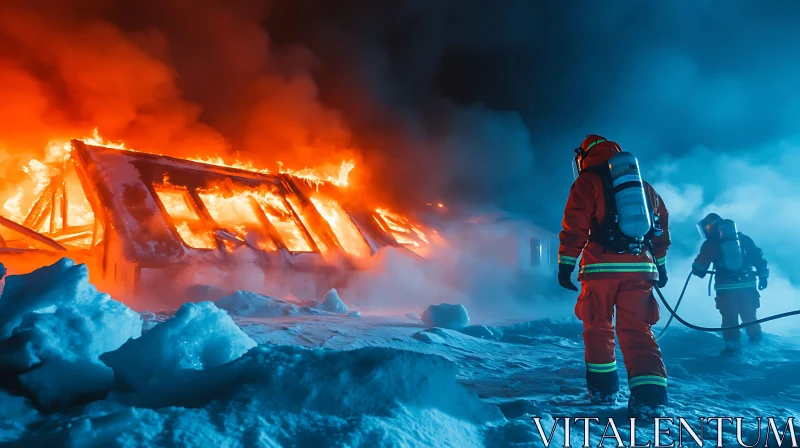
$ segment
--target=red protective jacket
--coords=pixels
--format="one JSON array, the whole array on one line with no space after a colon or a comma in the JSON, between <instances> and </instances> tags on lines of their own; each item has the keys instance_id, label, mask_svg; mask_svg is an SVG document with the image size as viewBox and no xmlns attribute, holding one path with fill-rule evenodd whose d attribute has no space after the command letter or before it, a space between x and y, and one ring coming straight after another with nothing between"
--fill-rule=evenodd
<instances>
[{"instance_id":1,"label":"red protective jacket","mask_svg":"<svg viewBox=\"0 0 800 448\"><path fill-rule=\"evenodd\" d=\"M661 198L653 188L645 182L645 192L649 197L663 233L652 239L656 261L646 249L641 255L608 253L597 242L588 242L593 219L602 224L605 217L605 200L603 179L599 173L585 170L572 185L565 209L560 235L559 264L574 264L583 252L578 280L607 278L659 280L655 263L665 264L667 251L670 245L668 221L668 212ZM612 142L598 143L583 160L582 170L589 167L607 165L609 158L616 153Z\"/></svg>"}]
</instances>

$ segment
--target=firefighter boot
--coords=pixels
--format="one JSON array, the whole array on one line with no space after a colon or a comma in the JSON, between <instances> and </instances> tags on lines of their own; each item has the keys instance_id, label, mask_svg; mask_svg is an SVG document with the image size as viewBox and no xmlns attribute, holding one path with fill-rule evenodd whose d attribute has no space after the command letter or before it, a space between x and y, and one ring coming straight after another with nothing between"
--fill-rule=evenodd
<instances>
[{"instance_id":1,"label":"firefighter boot","mask_svg":"<svg viewBox=\"0 0 800 448\"><path fill-rule=\"evenodd\" d=\"M741 346L737 340L730 340L726 342L725 349L720 352L720 356L723 358L728 358L737 357L741 355Z\"/></svg>"},{"instance_id":2,"label":"firefighter boot","mask_svg":"<svg viewBox=\"0 0 800 448\"><path fill-rule=\"evenodd\" d=\"M636 396L632 395L629 400L628 407L628 414L629 418L644 419L653 419L659 417L664 417L666 413L666 406L659 404L660 405L646 404L636 398Z\"/></svg>"},{"instance_id":3,"label":"firefighter boot","mask_svg":"<svg viewBox=\"0 0 800 448\"><path fill-rule=\"evenodd\" d=\"M595 405L617 405L618 393L609 393L603 392L590 386L587 386L587 392L591 403Z\"/></svg>"}]
</instances>

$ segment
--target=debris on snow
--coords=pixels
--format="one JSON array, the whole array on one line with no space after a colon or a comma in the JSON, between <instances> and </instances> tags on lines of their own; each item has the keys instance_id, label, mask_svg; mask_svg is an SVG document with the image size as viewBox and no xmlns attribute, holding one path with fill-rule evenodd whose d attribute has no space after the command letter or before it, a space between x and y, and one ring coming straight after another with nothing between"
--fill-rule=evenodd
<instances>
[{"instance_id":1,"label":"debris on snow","mask_svg":"<svg viewBox=\"0 0 800 448\"><path fill-rule=\"evenodd\" d=\"M432 305L427 308L420 317L423 323L429 327L436 327L459 330L465 327L469 324L469 318L466 308L460 304L455 305L445 303L438 305Z\"/></svg>"},{"instance_id":2,"label":"debris on snow","mask_svg":"<svg viewBox=\"0 0 800 448\"><path fill-rule=\"evenodd\" d=\"M360 311L352 311L348 313L348 316L353 317L361 317L361 315Z\"/></svg>"}]
</instances>

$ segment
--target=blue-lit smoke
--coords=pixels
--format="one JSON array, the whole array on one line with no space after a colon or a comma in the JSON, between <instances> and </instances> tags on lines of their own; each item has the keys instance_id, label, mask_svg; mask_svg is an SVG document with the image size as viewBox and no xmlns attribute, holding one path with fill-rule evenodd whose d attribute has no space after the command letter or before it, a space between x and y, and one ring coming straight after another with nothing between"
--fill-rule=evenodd
<instances>
[{"instance_id":1,"label":"blue-lit smoke","mask_svg":"<svg viewBox=\"0 0 800 448\"><path fill-rule=\"evenodd\" d=\"M351 0L307 17L304 31L271 29L276 40L301 41L325 61L334 54L342 64L324 63L319 73L321 97L348 116L378 174L399 197L412 177L415 191L469 207L489 204L525 214L556 232L572 178L570 168L571 151L587 133L596 133L616 141L639 157L644 176L659 189L672 213L671 283L667 292L677 293L700 242L693 224L711 210L733 219L763 249L773 272L771 285L763 294L761 314L800 307L800 296L793 285L800 284L797 258L800 242L796 223L800 208L797 150L800 146L800 57L800 36L796 24L800 3L784 1L764 3L699 1L691 4L660 2L599 2L565 6L560 3L513 1L402 2L394 2L389 11L363 1ZM684 306L703 323L718 323L718 315L702 281L694 280ZM358 79L367 92L357 93L342 87ZM274 12L273 21L293 16L285 10Z\"/></svg>"}]
</instances>

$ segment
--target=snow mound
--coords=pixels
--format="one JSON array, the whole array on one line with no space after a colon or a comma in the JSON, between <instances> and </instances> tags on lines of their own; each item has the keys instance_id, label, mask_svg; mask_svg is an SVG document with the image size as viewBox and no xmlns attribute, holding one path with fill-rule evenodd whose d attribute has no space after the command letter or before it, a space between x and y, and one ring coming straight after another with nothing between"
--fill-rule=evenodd
<instances>
[{"instance_id":1,"label":"snow mound","mask_svg":"<svg viewBox=\"0 0 800 448\"><path fill-rule=\"evenodd\" d=\"M459 330L461 333L477 338L498 341L502 339L504 335L502 329L496 327L481 325L474 325L465 327Z\"/></svg>"},{"instance_id":2,"label":"snow mound","mask_svg":"<svg viewBox=\"0 0 800 448\"><path fill-rule=\"evenodd\" d=\"M441 440L448 440L455 446L480 446L485 426L505 423L505 418L496 406L484 402L474 393L468 391L456 381L457 368L454 363L437 356L389 348L370 347L347 351L308 349L296 346L257 346L236 361L205 370L178 370L169 375L159 387L147 393L132 394L125 397L125 404L159 410L158 420L152 422L143 409L137 409L124 420L143 419L138 424L130 423L125 431L128 438L152 442L162 430L184 432L186 446L208 446L210 439L225 442L252 438L255 434L269 442L262 445L242 443L246 446L326 446L333 441L344 446L441 446ZM213 424L222 421L236 422L230 425ZM69 436L69 428L63 428L65 438Z\"/></svg>"},{"instance_id":3,"label":"snow mound","mask_svg":"<svg viewBox=\"0 0 800 448\"><path fill-rule=\"evenodd\" d=\"M348 314L348 309L341 299L336 289L331 289L324 297L322 302L318 306L317 308L326 311L334 313L343 314Z\"/></svg>"},{"instance_id":4,"label":"snow mound","mask_svg":"<svg viewBox=\"0 0 800 448\"><path fill-rule=\"evenodd\" d=\"M243 317L267 318L284 316L313 315L326 314L324 311L318 310L311 306L298 305L288 301L247 291L238 291L214 302L216 306L227 311L233 316Z\"/></svg>"},{"instance_id":5,"label":"snow mound","mask_svg":"<svg viewBox=\"0 0 800 448\"><path fill-rule=\"evenodd\" d=\"M243 333L227 313L210 302L185 303L172 318L156 326L137 339L129 341L116 350L103 355L99 358L114 371L117 388L136 390L147 388L164 381L164 377L185 369L201 370L219 366L240 357L256 344L250 337Z\"/></svg>"},{"instance_id":6,"label":"snow mound","mask_svg":"<svg viewBox=\"0 0 800 448\"><path fill-rule=\"evenodd\" d=\"M420 317L423 323L429 327L438 327L456 330L466 327L469 323L469 317L466 308L460 304L455 305L445 303L438 305L432 305L427 308Z\"/></svg>"},{"instance_id":7,"label":"snow mound","mask_svg":"<svg viewBox=\"0 0 800 448\"><path fill-rule=\"evenodd\" d=\"M101 354L119 347L128 340L140 336L142 331L142 320L139 314L97 290L88 280L88 269L84 264L76 265L71 259L63 258L54 264L23 275L13 275L6 278L6 284L0 300L0 366L6 373L2 381L18 380L26 395L36 399L42 407L47 408L67 405L83 397L101 395L111 387L111 371L97 360Z\"/></svg>"},{"instance_id":8,"label":"snow mound","mask_svg":"<svg viewBox=\"0 0 800 448\"><path fill-rule=\"evenodd\" d=\"M46 409L56 409L76 402L101 398L108 392L113 384L113 371L104 365L99 363L82 360L73 360L53 359L19 376L19 381L22 386L33 395L39 405Z\"/></svg>"}]
</instances>

